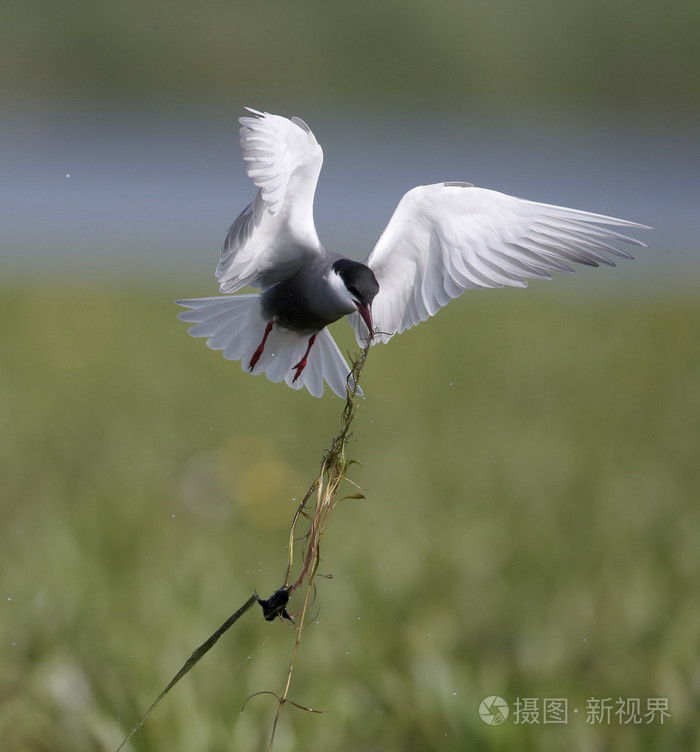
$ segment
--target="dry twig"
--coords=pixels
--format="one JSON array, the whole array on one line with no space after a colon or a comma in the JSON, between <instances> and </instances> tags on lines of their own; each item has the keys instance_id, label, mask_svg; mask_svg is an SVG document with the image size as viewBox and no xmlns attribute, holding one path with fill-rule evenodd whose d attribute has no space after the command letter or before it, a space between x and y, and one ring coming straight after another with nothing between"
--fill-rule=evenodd
<instances>
[{"instance_id":1,"label":"dry twig","mask_svg":"<svg viewBox=\"0 0 700 752\"><path fill-rule=\"evenodd\" d=\"M192 669L230 627L256 602L262 606L264 618L270 621L278 617L291 620L285 608L290 596L304 584L305 590L303 604L295 625L297 634L282 695L266 690L252 694L246 701L261 694L270 694L277 699L278 705L267 750L272 750L276 731L283 707L286 703L310 712L325 712L304 706L288 698L294 668L315 583L320 557L320 546L330 512L339 501L338 494L352 460L348 461L345 452L356 410L360 376L368 353L369 344L355 361L348 379L348 392L341 419L341 429L324 455L319 473L299 505L292 520L289 537L287 570L284 585L265 601L255 593L201 645L196 648L181 668L131 730L115 752L120 751L174 686ZM302 570L292 584L295 546L300 546ZM310 520L308 530L301 536L297 537L297 527L302 519ZM347 495L342 498L365 498L360 492ZM308 508L311 498L315 499L313 511Z\"/></svg>"}]
</instances>

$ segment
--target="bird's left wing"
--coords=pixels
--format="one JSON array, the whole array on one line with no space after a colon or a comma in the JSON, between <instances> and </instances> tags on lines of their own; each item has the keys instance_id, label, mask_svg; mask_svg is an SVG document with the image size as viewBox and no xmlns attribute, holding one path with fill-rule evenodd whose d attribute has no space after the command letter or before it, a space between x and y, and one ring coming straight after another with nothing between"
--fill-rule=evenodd
<instances>
[{"instance_id":1,"label":"bird's left wing","mask_svg":"<svg viewBox=\"0 0 700 752\"><path fill-rule=\"evenodd\" d=\"M569 263L591 266L616 265L609 257L633 258L612 244L618 241L644 246L642 242L614 231L611 226L643 228L640 224L602 215L524 200L464 183L442 183L414 188L403 196L383 234L366 260L378 280L379 291L372 304L372 315L376 333L374 342L383 341L425 320L467 289L512 286L526 287L528 278L551 278L551 272L573 272ZM350 314L360 345L366 342L367 330L358 314Z\"/></svg>"},{"instance_id":2,"label":"bird's left wing","mask_svg":"<svg viewBox=\"0 0 700 752\"><path fill-rule=\"evenodd\" d=\"M323 161L322 149L308 126L299 118L290 118L249 110L255 116L240 118L241 147L248 175L259 190L255 199L239 216L230 229L222 248L216 275L223 293L233 292L248 284L264 287L284 278L308 261L308 257L322 251L313 220L313 203L316 186Z\"/></svg>"}]
</instances>

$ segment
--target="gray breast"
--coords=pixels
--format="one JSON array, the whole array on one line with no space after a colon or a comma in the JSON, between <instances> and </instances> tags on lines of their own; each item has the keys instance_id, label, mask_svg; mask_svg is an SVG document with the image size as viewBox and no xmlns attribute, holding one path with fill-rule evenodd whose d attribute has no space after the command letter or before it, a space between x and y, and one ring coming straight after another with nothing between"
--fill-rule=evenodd
<instances>
[{"instance_id":1,"label":"gray breast","mask_svg":"<svg viewBox=\"0 0 700 752\"><path fill-rule=\"evenodd\" d=\"M350 312L346 303L339 300L323 275L314 269L278 283L263 293L262 304L264 316L270 320L274 320L278 325L290 330L305 334L316 332Z\"/></svg>"}]
</instances>

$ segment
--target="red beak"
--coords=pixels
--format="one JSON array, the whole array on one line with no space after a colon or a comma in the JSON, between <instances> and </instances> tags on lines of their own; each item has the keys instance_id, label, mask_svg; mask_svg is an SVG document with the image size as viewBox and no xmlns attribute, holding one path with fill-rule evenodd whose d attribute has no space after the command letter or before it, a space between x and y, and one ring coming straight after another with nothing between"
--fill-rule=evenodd
<instances>
[{"instance_id":1,"label":"red beak","mask_svg":"<svg viewBox=\"0 0 700 752\"><path fill-rule=\"evenodd\" d=\"M370 340L374 339L373 325L372 321L371 308L371 304L361 304L357 301L354 301L359 313L367 326L369 331L369 336Z\"/></svg>"}]
</instances>

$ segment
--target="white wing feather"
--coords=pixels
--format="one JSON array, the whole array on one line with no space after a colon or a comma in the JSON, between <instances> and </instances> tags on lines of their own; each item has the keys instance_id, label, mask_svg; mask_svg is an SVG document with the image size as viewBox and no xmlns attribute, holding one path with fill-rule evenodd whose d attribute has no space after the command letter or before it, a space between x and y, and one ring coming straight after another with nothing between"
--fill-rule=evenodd
<instances>
[{"instance_id":1,"label":"white wing feather","mask_svg":"<svg viewBox=\"0 0 700 752\"><path fill-rule=\"evenodd\" d=\"M386 342L392 336L425 320L467 289L513 286L526 287L528 278L550 279L552 272L574 273L570 263L592 266L615 265L608 255L633 258L611 244L617 241L643 246L642 242L611 230L610 226L645 228L640 224L602 215L524 200L464 183L444 183L413 188L403 196L383 234L366 261L376 275L380 288L372 306L373 321L377 331L374 342ZM350 316L360 345L366 343L367 329L357 313Z\"/></svg>"},{"instance_id":2,"label":"white wing feather","mask_svg":"<svg viewBox=\"0 0 700 752\"><path fill-rule=\"evenodd\" d=\"M249 110L256 116L240 118L241 147L249 176L259 190L255 199L239 216L230 229L222 248L216 274L222 294L233 292L249 284L263 288L289 276L307 262L309 257L322 252L313 219L313 202L317 183L323 160L323 152L308 126L298 118L288 119L280 116Z\"/></svg>"}]
</instances>

